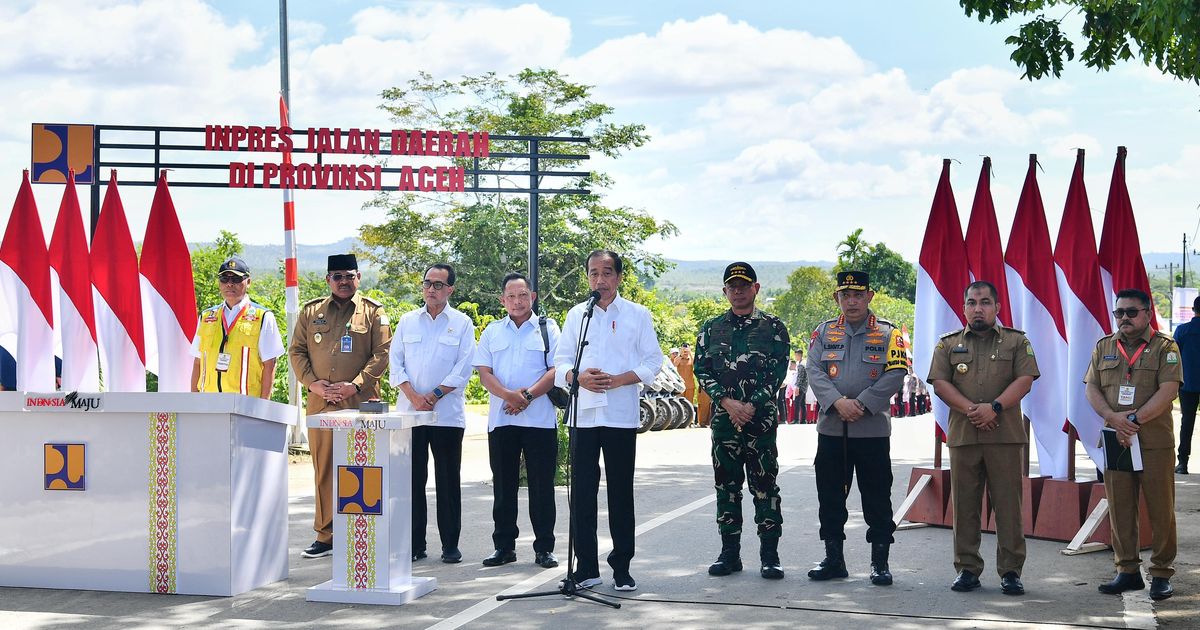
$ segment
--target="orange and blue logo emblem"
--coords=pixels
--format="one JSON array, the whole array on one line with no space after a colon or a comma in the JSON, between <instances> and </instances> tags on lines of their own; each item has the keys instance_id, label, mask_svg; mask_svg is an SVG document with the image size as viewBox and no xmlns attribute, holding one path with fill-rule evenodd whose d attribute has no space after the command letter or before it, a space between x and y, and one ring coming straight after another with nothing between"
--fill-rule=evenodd
<instances>
[{"instance_id":1,"label":"orange and blue logo emblem","mask_svg":"<svg viewBox=\"0 0 1200 630\"><path fill-rule=\"evenodd\" d=\"M338 466L337 501L337 513L345 514L383 515L382 495L383 481L383 468L376 466L362 466L348 465Z\"/></svg>"},{"instance_id":2,"label":"orange and blue logo emblem","mask_svg":"<svg viewBox=\"0 0 1200 630\"><path fill-rule=\"evenodd\" d=\"M31 183L66 183L69 170L74 170L76 184L93 184L95 177L95 167L93 161L94 139L94 129L92 125L35 123L32 127L32 162Z\"/></svg>"},{"instance_id":3,"label":"orange and blue logo emblem","mask_svg":"<svg viewBox=\"0 0 1200 630\"><path fill-rule=\"evenodd\" d=\"M58 444L46 443L44 447L44 490L77 490L81 491L86 489L85 444Z\"/></svg>"}]
</instances>

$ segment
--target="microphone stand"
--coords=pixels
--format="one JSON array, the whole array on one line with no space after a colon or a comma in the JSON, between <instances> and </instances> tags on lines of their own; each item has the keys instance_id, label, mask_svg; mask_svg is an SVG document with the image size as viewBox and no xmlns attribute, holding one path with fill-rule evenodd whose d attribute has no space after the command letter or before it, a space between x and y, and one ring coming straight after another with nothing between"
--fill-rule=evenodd
<instances>
[{"instance_id":1,"label":"microphone stand","mask_svg":"<svg viewBox=\"0 0 1200 630\"><path fill-rule=\"evenodd\" d=\"M561 595L568 597L578 597L617 609L621 607L620 603L609 601L585 588L580 588L574 573L574 539L576 527L574 508L575 454L579 388L578 375L584 349L588 345L587 334L593 316L594 300L589 300L589 304L582 321L572 373L576 375L569 387L569 401L565 411L564 422L569 429L568 457L567 461L568 481L568 524L567 574L556 590L496 596L497 601Z\"/></svg>"}]
</instances>

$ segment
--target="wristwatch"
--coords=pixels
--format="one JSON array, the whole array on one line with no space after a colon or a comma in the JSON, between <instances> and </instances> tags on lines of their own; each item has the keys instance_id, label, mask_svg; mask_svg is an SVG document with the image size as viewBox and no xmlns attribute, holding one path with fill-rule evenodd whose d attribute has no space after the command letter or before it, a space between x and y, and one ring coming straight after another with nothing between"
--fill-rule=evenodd
<instances>
[{"instance_id":1,"label":"wristwatch","mask_svg":"<svg viewBox=\"0 0 1200 630\"><path fill-rule=\"evenodd\" d=\"M534 396L527 390L521 390L520 392L524 398L528 402L532 402Z\"/></svg>"},{"instance_id":2,"label":"wristwatch","mask_svg":"<svg viewBox=\"0 0 1200 630\"><path fill-rule=\"evenodd\" d=\"M994 413L998 415L1003 412L1004 408L1002 404L997 400L991 401L991 407Z\"/></svg>"},{"instance_id":3,"label":"wristwatch","mask_svg":"<svg viewBox=\"0 0 1200 630\"><path fill-rule=\"evenodd\" d=\"M432 391L436 398L440 399L445 396L445 392L439 387L435 387Z\"/></svg>"},{"instance_id":4,"label":"wristwatch","mask_svg":"<svg viewBox=\"0 0 1200 630\"><path fill-rule=\"evenodd\" d=\"M1131 413L1127 416L1127 420L1135 424L1140 426L1140 422L1136 413Z\"/></svg>"}]
</instances>

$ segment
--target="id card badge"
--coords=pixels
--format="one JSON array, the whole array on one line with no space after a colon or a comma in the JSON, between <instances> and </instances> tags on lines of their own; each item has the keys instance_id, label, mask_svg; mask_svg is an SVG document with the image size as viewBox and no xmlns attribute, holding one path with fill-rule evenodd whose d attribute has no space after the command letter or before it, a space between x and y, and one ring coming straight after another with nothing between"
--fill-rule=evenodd
<instances>
[{"instance_id":1,"label":"id card badge","mask_svg":"<svg viewBox=\"0 0 1200 630\"><path fill-rule=\"evenodd\" d=\"M353 341L352 337L348 334L341 337L340 348L341 353L348 353L352 352Z\"/></svg>"},{"instance_id":2,"label":"id card badge","mask_svg":"<svg viewBox=\"0 0 1200 630\"><path fill-rule=\"evenodd\" d=\"M215 369L219 372L224 372L228 371L231 363L231 355L227 353L218 353Z\"/></svg>"},{"instance_id":3,"label":"id card badge","mask_svg":"<svg viewBox=\"0 0 1200 630\"><path fill-rule=\"evenodd\" d=\"M1135 386L1131 385L1122 385L1119 387L1118 404L1121 405L1133 405L1135 394Z\"/></svg>"}]
</instances>

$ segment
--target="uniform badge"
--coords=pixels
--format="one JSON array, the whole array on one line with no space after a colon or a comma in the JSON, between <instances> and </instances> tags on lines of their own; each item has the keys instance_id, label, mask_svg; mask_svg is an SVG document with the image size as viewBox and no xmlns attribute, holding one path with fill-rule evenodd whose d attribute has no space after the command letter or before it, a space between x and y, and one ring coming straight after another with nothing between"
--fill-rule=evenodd
<instances>
[{"instance_id":1,"label":"uniform badge","mask_svg":"<svg viewBox=\"0 0 1200 630\"><path fill-rule=\"evenodd\" d=\"M836 360L840 357L839 356L837 352L828 352L825 356L825 360Z\"/></svg>"},{"instance_id":2,"label":"uniform badge","mask_svg":"<svg viewBox=\"0 0 1200 630\"><path fill-rule=\"evenodd\" d=\"M939 341L935 348L936 350L940 350L944 349L944 343Z\"/></svg>"},{"instance_id":3,"label":"uniform badge","mask_svg":"<svg viewBox=\"0 0 1200 630\"><path fill-rule=\"evenodd\" d=\"M834 364L834 365L829 366L829 374L830 378L837 378L840 370L838 365Z\"/></svg>"},{"instance_id":4,"label":"uniform badge","mask_svg":"<svg viewBox=\"0 0 1200 630\"><path fill-rule=\"evenodd\" d=\"M1166 355L1166 364L1178 364L1179 360L1177 353L1173 352L1168 352Z\"/></svg>"},{"instance_id":5,"label":"uniform badge","mask_svg":"<svg viewBox=\"0 0 1200 630\"><path fill-rule=\"evenodd\" d=\"M314 334L314 342L319 343L321 343L322 339L322 333L318 332Z\"/></svg>"},{"instance_id":6,"label":"uniform badge","mask_svg":"<svg viewBox=\"0 0 1200 630\"><path fill-rule=\"evenodd\" d=\"M873 379L877 378L879 376L879 372L878 368L872 368L869 374L869 377Z\"/></svg>"},{"instance_id":7,"label":"uniform badge","mask_svg":"<svg viewBox=\"0 0 1200 630\"><path fill-rule=\"evenodd\" d=\"M1026 340L1025 345L1026 352L1028 356L1034 356L1034 352L1031 345L1028 341L1027 341Z\"/></svg>"},{"instance_id":8,"label":"uniform badge","mask_svg":"<svg viewBox=\"0 0 1200 630\"><path fill-rule=\"evenodd\" d=\"M868 359L872 361L878 361L882 359L881 355L874 354L868 356Z\"/></svg>"},{"instance_id":9,"label":"uniform badge","mask_svg":"<svg viewBox=\"0 0 1200 630\"><path fill-rule=\"evenodd\" d=\"M967 373L968 369L967 364L963 363L959 363L956 367L957 372L961 374Z\"/></svg>"}]
</instances>

